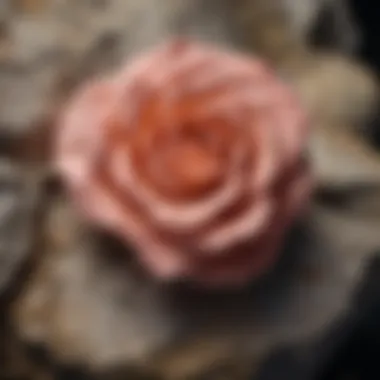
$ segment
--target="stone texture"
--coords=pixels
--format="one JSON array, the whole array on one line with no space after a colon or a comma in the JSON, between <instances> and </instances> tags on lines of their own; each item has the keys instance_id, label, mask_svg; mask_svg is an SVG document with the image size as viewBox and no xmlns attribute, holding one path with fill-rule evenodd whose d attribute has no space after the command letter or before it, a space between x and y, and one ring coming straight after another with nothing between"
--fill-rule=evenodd
<instances>
[{"instance_id":1,"label":"stone texture","mask_svg":"<svg viewBox=\"0 0 380 380\"><path fill-rule=\"evenodd\" d=\"M7 160L1 160L0 163L0 297L5 290L13 278L30 252L32 247L35 232L33 222L36 216L36 210L38 195L38 187L35 181L31 177L31 175L17 165Z\"/></svg>"},{"instance_id":2,"label":"stone texture","mask_svg":"<svg viewBox=\"0 0 380 380\"><path fill-rule=\"evenodd\" d=\"M380 220L357 220L319 206L313 209L310 224L304 223L304 233L297 232L289 241L285 255L275 271L254 286L238 293L207 294L191 289L171 289L149 282L129 260L123 260L115 242L88 239L72 210L59 201L50 216L47 249L39 262L29 284L16 304L14 315L19 338L37 346L42 345L59 364L68 367L79 363L90 373L102 374L117 368L126 376L137 371L142 376L148 373L167 380L196 379L219 379L218 374L228 373L230 379L246 379L251 370L260 365L267 355L279 347L290 345L305 347L312 346L330 327L340 323L349 311L353 292L363 279L363 271L379 240Z\"/></svg>"}]
</instances>

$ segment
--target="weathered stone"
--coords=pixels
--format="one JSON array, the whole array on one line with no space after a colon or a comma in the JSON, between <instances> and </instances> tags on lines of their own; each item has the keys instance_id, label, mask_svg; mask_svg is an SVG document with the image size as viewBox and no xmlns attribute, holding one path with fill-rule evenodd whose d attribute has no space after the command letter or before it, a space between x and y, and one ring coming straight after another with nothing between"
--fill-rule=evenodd
<instances>
[{"instance_id":1,"label":"weathered stone","mask_svg":"<svg viewBox=\"0 0 380 380\"><path fill-rule=\"evenodd\" d=\"M0 295L5 291L32 248L35 228L34 221L36 211L38 192L37 184L30 177L30 175L15 164L5 160L1 160L0 163Z\"/></svg>"},{"instance_id":2,"label":"weathered stone","mask_svg":"<svg viewBox=\"0 0 380 380\"><path fill-rule=\"evenodd\" d=\"M19 336L28 342L46 348L53 358L64 367L80 364L90 372L98 374L124 367L124 376L128 376L130 367L140 369L140 374L151 373L166 380L195 379L219 379L218 374L227 372L228 378L247 379L251 370L259 367L268 354L279 347L292 345L311 348L330 327L340 323L350 311L353 292L363 279L363 270L380 240L377 232L380 225L380 220L359 220L318 207L313 210L310 222L303 225L304 233L297 231L290 239L283 260L267 278L241 292L206 294L193 289L171 288L150 282L127 258L129 254L110 241L88 239L75 214L64 203L57 203L50 216L47 233L47 249L22 296L17 303L15 318Z\"/></svg>"}]
</instances>

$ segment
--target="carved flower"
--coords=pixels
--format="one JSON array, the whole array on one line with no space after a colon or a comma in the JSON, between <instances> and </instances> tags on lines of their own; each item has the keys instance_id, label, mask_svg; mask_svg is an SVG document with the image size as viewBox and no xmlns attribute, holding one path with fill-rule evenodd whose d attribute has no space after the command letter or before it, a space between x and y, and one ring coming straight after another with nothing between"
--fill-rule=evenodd
<instances>
[{"instance_id":1,"label":"carved flower","mask_svg":"<svg viewBox=\"0 0 380 380\"><path fill-rule=\"evenodd\" d=\"M123 70L104 80L89 84L79 92L64 112L58 134L56 156L59 170L75 203L89 220L113 233L135 248L137 260L154 276L166 280L184 278L204 284L222 285L243 283L266 272L276 260L284 242L284 235L308 198L310 185L308 168L303 158L308 128L303 112L292 92L261 61L235 53L222 51L215 47L181 40L168 43L130 62Z\"/></svg>"}]
</instances>

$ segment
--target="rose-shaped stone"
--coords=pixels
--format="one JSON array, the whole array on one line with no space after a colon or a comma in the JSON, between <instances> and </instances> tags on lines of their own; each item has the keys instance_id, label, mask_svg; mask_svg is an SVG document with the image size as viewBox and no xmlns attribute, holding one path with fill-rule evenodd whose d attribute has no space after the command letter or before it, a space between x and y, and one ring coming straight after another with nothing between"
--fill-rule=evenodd
<instances>
[{"instance_id":1,"label":"rose-shaped stone","mask_svg":"<svg viewBox=\"0 0 380 380\"><path fill-rule=\"evenodd\" d=\"M81 90L64 111L59 128L56 149L58 168L75 203L89 220L117 235L134 248L139 261L154 276L167 280L184 278L204 284L241 284L266 272L274 262L283 244L285 233L307 199L309 192L309 174L303 158L308 128L301 108L292 92L259 60L194 42L174 40L133 60L121 71L104 80L89 84Z\"/></svg>"}]
</instances>

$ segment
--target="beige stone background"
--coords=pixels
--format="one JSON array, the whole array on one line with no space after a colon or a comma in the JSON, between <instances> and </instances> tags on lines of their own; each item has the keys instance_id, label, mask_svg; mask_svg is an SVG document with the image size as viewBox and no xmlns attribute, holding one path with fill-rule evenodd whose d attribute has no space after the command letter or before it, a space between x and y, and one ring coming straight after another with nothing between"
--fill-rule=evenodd
<instances>
[{"instance_id":1,"label":"beige stone background","mask_svg":"<svg viewBox=\"0 0 380 380\"><path fill-rule=\"evenodd\" d=\"M379 242L378 194L365 198L355 197L347 209L350 215L317 216L326 240L334 249L321 252L317 259L303 262L293 283L293 273L285 273L284 287L297 296L283 306L276 292L269 307L278 310L282 318L265 319L252 328L231 330L216 327L216 338L203 335L183 347L171 346L157 357L148 355L152 349L169 343L183 320L172 316L179 310L167 308L165 295L149 284L139 282L116 266L95 256L93 245L83 238L75 217L58 200L46 197L46 171L39 171L41 153L46 147L44 133L54 128L54 121L61 104L83 81L107 72L142 50L174 34L186 34L262 56L272 64L299 92L317 127L311 150L320 184L330 189L349 187L361 180L377 186L380 182L380 159L358 135L377 113L378 89L374 74L353 58L353 50L360 42L360 33L352 22L343 1L332 0L0 0L0 284L3 327L1 344L0 379L57 379L55 360L61 365L82 364L95 373L94 378L142 379L142 373L135 376L132 369L117 371L118 365L138 363L140 367L153 368L164 380L223 379L224 372L231 374L226 380L245 379L254 361L260 362L269 349L293 340L303 348L315 332L324 330L329 322L346 307L370 252ZM313 47L310 36L317 26L322 9L327 9L333 20L322 29L324 46ZM47 359L30 355L25 346L42 344L52 356ZM251 299L243 295L236 307L244 313ZM357 225L357 210L368 216L365 227ZM214 361L218 363L213 373L201 371ZM205 323L212 327L215 314L205 314ZM255 334L250 341L244 340L247 332ZM241 353L236 341L246 343ZM342 232L337 236L333 235L334 228ZM283 282L273 287L281 290ZM240 323L249 321L248 315ZM343 164L350 158L350 165Z\"/></svg>"}]
</instances>

